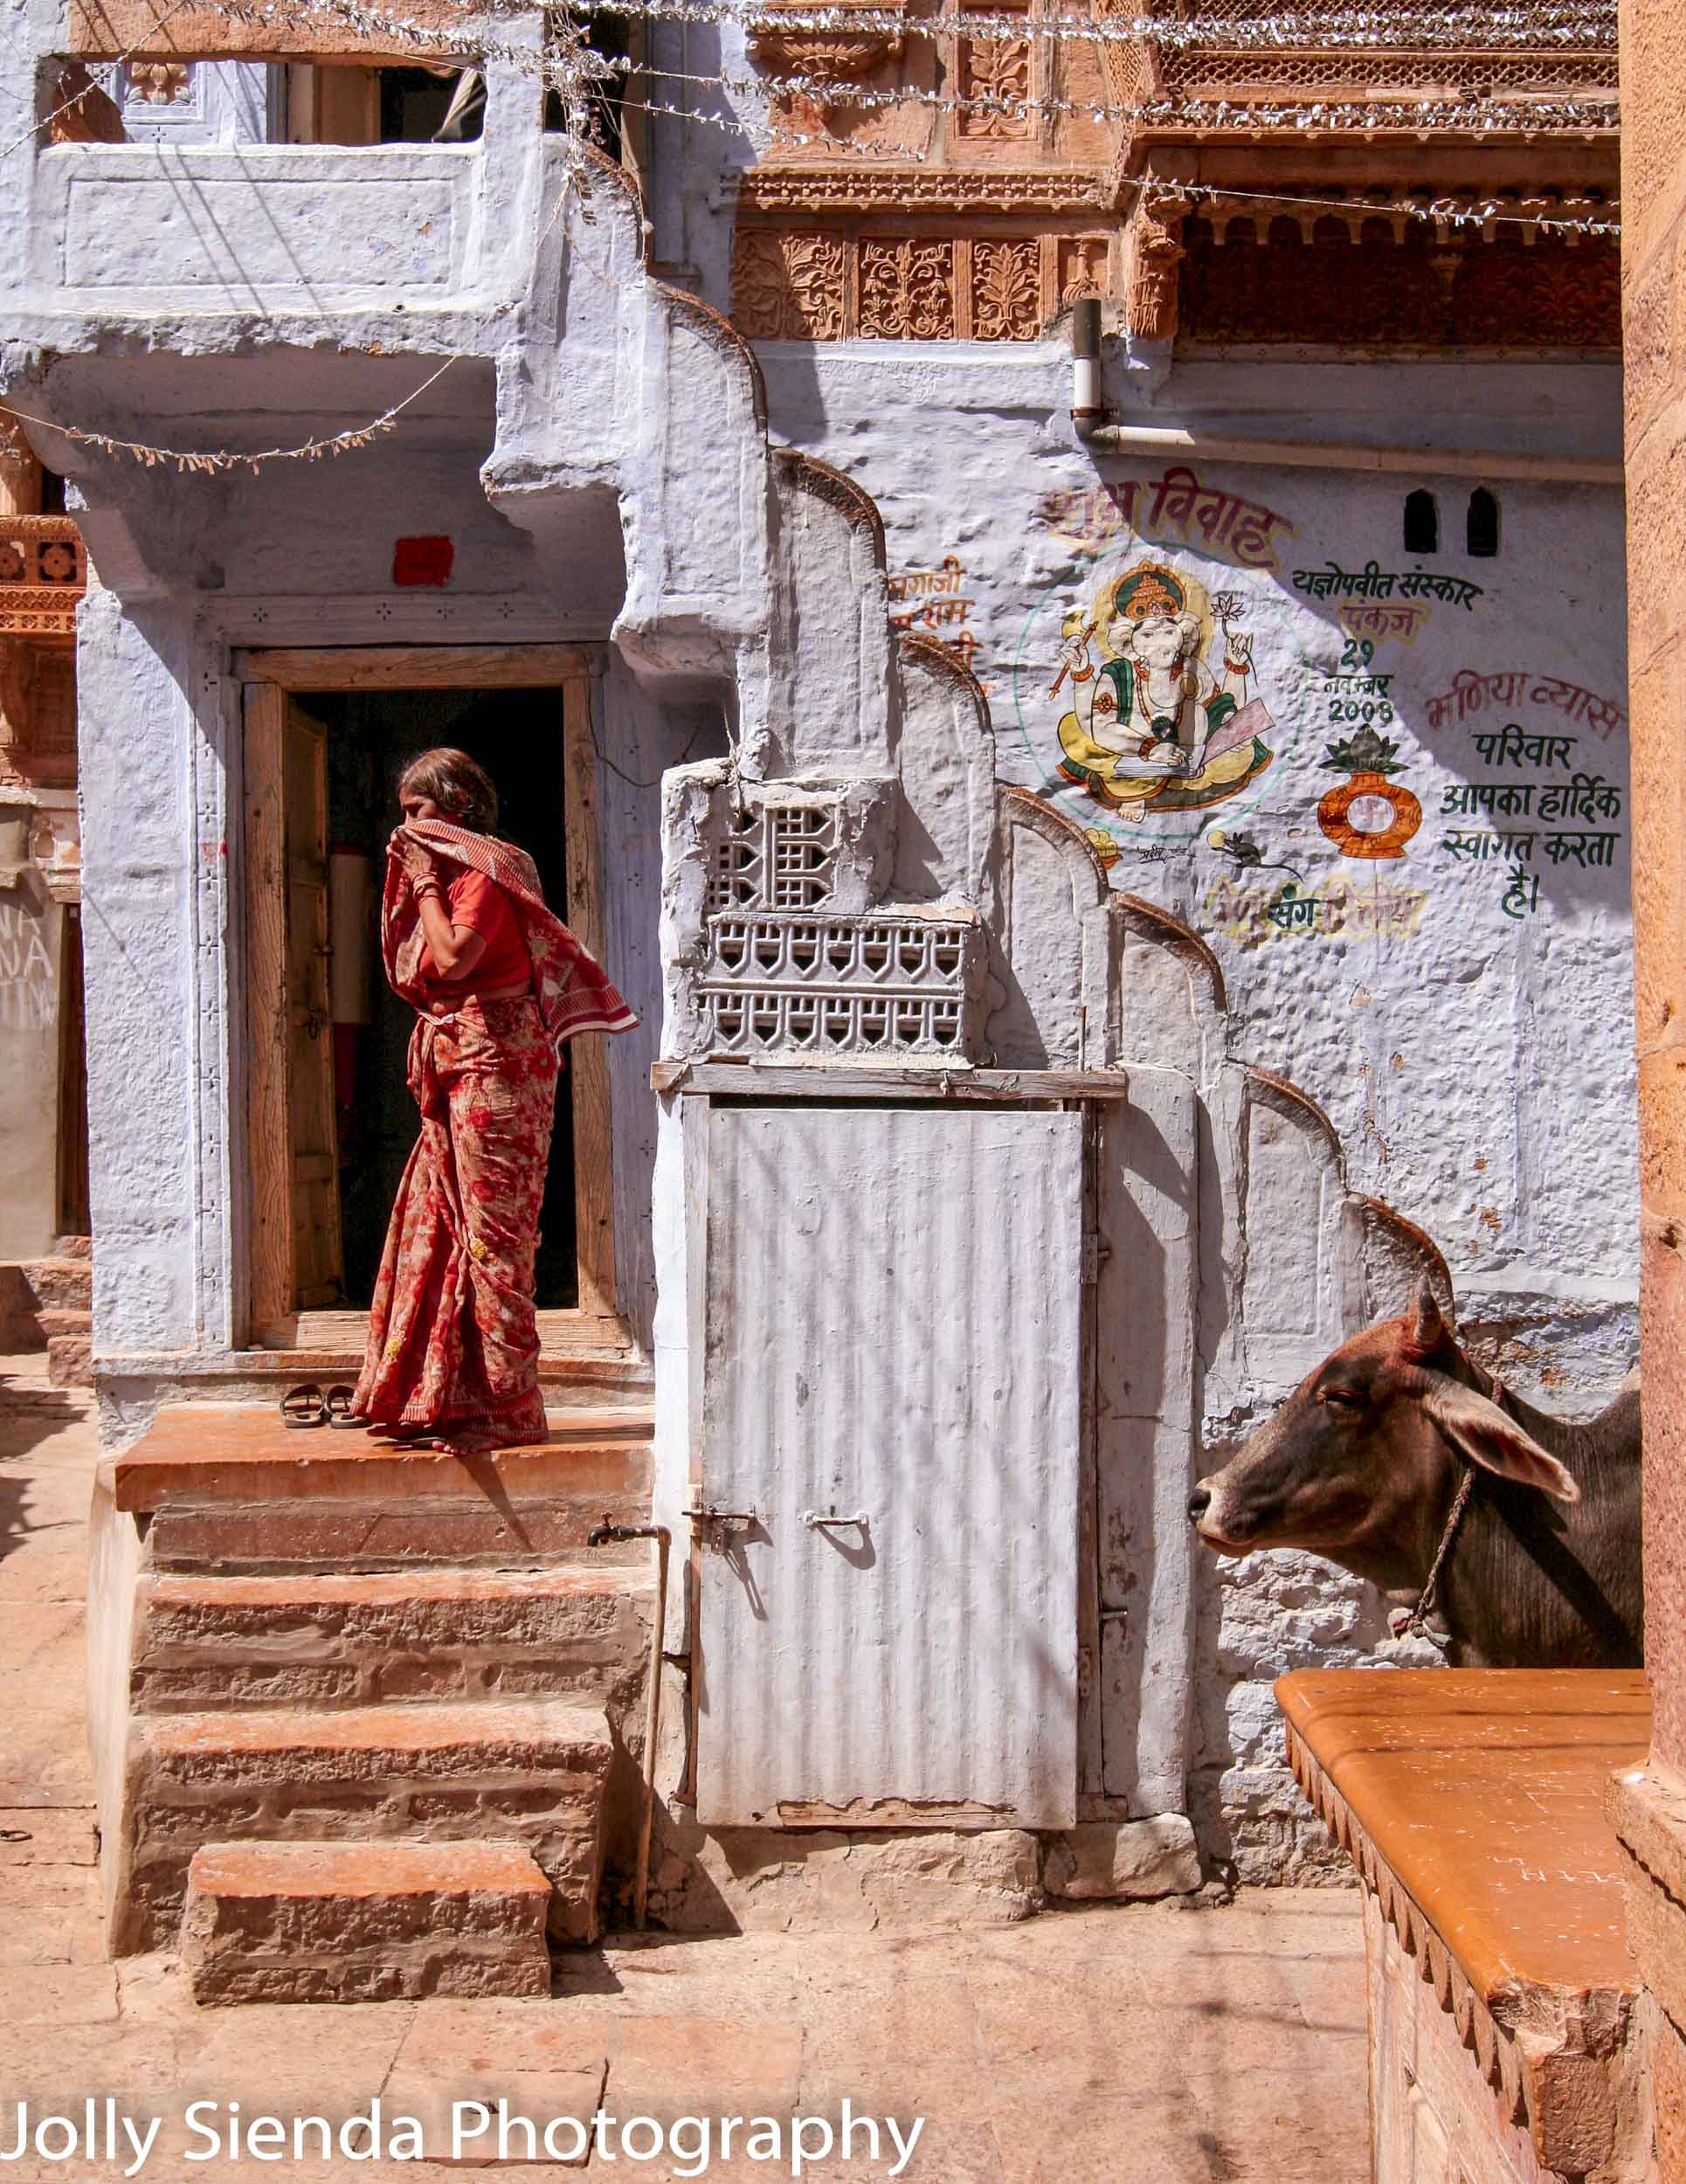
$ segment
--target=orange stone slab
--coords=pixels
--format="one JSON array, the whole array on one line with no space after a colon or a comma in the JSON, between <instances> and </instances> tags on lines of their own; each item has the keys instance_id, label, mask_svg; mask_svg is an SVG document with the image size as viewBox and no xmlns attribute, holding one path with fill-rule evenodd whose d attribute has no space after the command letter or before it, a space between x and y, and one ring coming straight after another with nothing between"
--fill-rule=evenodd
<instances>
[{"instance_id":1,"label":"orange stone slab","mask_svg":"<svg viewBox=\"0 0 1686 2184\"><path fill-rule=\"evenodd\" d=\"M1426 1670L1295 1671L1274 1687L1284 1715L1395 1877L1438 1932L1480 1996L1489 2004L1527 1988L1633 1993L1640 1983L1627 1943L1616 1841L1603 1807L1612 1773L1642 1762L1649 1741L1651 1703L1641 1671Z\"/></svg>"},{"instance_id":2,"label":"orange stone slab","mask_svg":"<svg viewBox=\"0 0 1686 2184\"><path fill-rule=\"evenodd\" d=\"M529 1893L548 1901L551 1885L525 1849L515 1845L475 1842L432 1843L363 1842L335 1843L255 1842L205 1846L196 1852L190 1870L193 1887L225 1897L442 1895L475 1890Z\"/></svg>"},{"instance_id":3,"label":"orange stone slab","mask_svg":"<svg viewBox=\"0 0 1686 2184\"><path fill-rule=\"evenodd\" d=\"M322 1427L291 1431L267 1406L195 1404L166 1407L142 1439L110 1462L117 1508L128 1511L151 1511L174 1503L310 1497L352 1499L483 1495L490 1484L513 1496L620 1493L646 1483L650 1415L640 1409L577 1410L542 1443L471 1458L381 1442L368 1435Z\"/></svg>"}]
</instances>

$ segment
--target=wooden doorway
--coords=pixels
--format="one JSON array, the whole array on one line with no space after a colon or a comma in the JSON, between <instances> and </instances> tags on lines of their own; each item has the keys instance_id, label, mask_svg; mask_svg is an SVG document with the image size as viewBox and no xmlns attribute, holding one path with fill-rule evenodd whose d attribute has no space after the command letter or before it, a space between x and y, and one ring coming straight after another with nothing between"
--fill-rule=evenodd
<instances>
[{"instance_id":1,"label":"wooden doorway","mask_svg":"<svg viewBox=\"0 0 1686 2184\"><path fill-rule=\"evenodd\" d=\"M589 948L603 948L592 703L593 654L584 647L550 646L394 647L248 652L236 657L244 709L245 968L249 1203L248 1339L257 1347L358 1350L363 1341L370 1277L365 1206L347 1183L366 1179L347 1164L346 1107L336 1103L334 1026L330 1015L329 849L342 822L343 788L332 766L350 718L451 715L448 695L486 708L488 692L525 708L522 750L538 755L550 793L519 797L508 815L512 835L536 833L553 842L551 898ZM557 1113L545 1225L552 1244L540 1271L540 1336L547 1353L622 1345L627 1337L617 1315L612 1206L610 1102L605 1040L585 1036L571 1043ZM414 1115L386 1087L387 1125L413 1137ZM382 810L379 840L397 815Z\"/></svg>"}]
</instances>

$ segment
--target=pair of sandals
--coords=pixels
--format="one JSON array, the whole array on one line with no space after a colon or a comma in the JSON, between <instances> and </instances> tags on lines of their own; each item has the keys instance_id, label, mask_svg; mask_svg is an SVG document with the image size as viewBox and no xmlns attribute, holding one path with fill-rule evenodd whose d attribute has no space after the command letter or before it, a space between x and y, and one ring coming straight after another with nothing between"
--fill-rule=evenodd
<instances>
[{"instance_id":1,"label":"pair of sandals","mask_svg":"<svg viewBox=\"0 0 1686 2184\"><path fill-rule=\"evenodd\" d=\"M284 1426L292 1430L313 1429L326 1426L342 1431L365 1431L366 1421L352 1413L355 1389L349 1385L336 1384L325 1392L315 1383L305 1383L288 1391L279 1405Z\"/></svg>"}]
</instances>

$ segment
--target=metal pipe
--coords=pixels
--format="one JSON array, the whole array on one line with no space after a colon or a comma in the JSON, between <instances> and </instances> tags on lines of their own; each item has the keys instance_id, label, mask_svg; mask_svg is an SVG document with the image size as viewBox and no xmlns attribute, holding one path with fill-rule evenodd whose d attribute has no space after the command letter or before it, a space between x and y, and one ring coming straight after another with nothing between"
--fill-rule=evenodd
<instances>
[{"instance_id":1,"label":"metal pipe","mask_svg":"<svg viewBox=\"0 0 1686 2184\"><path fill-rule=\"evenodd\" d=\"M1108 414L1104 405L1101 359L1101 302L1098 296L1080 297L1073 304L1071 330L1073 369L1072 415L1081 437L1090 438Z\"/></svg>"},{"instance_id":2,"label":"metal pipe","mask_svg":"<svg viewBox=\"0 0 1686 2184\"><path fill-rule=\"evenodd\" d=\"M634 1894L635 1928L643 1932L646 1925L655 1795L655 1779L671 1532L665 1525L618 1525L607 1514L588 1536L587 1547L639 1538L654 1538L658 1547L658 1589L647 1677L642 1807Z\"/></svg>"},{"instance_id":3,"label":"metal pipe","mask_svg":"<svg viewBox=\"0 0 1686 2184\"><path fill-rule=\"evenodd\" d=\"M1213 434L1180 428L1084 423L1088 413L1073 408L1080 438L1095 453L1150 455L1179 453L1220 460L1407 474L1418 477L1439 475L1496 480L1514 480L1620 486L1625 476L1621 461L1521 453L1504 454L1466 450L1420 449L1386 446L1267 440Z\"/></svg>"}]
</instances>

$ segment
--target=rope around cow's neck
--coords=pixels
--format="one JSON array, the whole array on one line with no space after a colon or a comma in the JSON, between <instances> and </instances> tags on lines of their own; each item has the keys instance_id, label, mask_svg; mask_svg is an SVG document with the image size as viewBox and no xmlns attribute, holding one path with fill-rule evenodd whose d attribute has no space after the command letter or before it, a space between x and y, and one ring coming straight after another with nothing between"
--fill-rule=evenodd
<instances>
[{"instance_id":1,"label":"rope around cow's neck","mask_svg":"<svg viewBox=\"0 0 1686 2184\"><path fill-rule=\"evenodd\" d=\"M1423 1637L1443 1653L1448 1649L1455 1635L1448 1630L1443 1634L1429 1628L1427 1621L1436 1604L1440 1577L1475 1486L1475 1469L1466 1461L1462 1477L1452 1503L1425 1586L1414 1607L1407 1613L1401 1612L1390 1618L1392 1635L1396 1638L1410 1635ZM1489 1399L1503 1410L1506 1406L1507 1392L1496 1376L1492 1376Z\"/></svg>"}]
</instances>

